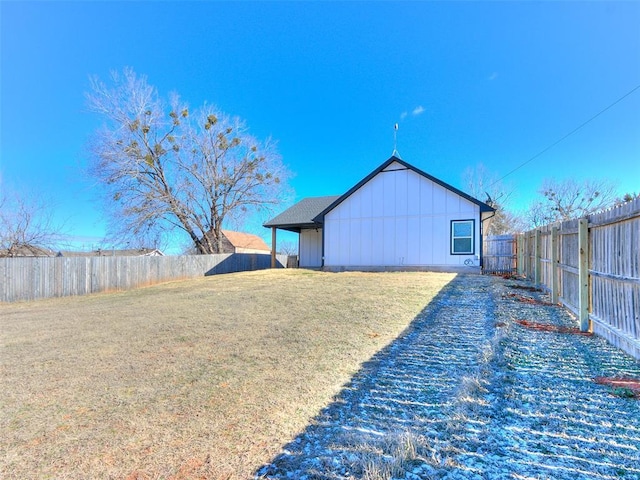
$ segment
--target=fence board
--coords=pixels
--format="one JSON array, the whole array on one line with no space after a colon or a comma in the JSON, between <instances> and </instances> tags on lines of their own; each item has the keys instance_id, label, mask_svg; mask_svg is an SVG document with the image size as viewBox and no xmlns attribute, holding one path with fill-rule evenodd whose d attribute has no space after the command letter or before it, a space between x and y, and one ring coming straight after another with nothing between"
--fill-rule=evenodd
<instances>
[{"instance_id":1,"label":"fence board","mask_svg":"<svg viewBox=\"0 0 640 480\"><path fill-rule=\"evenodd\" d=\"M216 255L137 257L78 257L0 258L0 302L7 302L65 296L82 295L113 290L125 290L166 281L198 277L208 275L270 268L271 258L269 254L220 254ZM287 255L277 255L277 260L280 267L287 266Z\"/></svg>"},{"instance_id":2,"label":"fence board","mask_svg":"<svg viewBox=\"0 0 640 480\"><path fill-rule=\"evenodd\" d=\"M611 343L640 359L640 196L632 201L604 212L588 216L588 233L587 238L588 266L581 269L588 277L588 315L593 332L605 338ZM547 266L552 267L551 257L556 257L558 264L558 293L560 302L573 312L579 312L579 279L580 267L579 263L578 220L572 220L538 229L542 238L542 284L551 290L551 270L547 271ZM530 278L534 277L534 230L521 235L520 245L526 250L519 255L524 265L518 265L518 271ZM546 236L554 226L558 228L557 251L553 252Z\"/></svg>"},{"instance_id":3,"label":"fence board","mask_svg":"<svg viewBox=\"0 0 640 480\"><path fill-rule=\"evenodd\" d=\"M517 252L516 237L513 235L494 235L483 237L483 262L482 269L483 273L495 273L502 274L515 272L517 265Z\"/></svg>"}]
</instances>

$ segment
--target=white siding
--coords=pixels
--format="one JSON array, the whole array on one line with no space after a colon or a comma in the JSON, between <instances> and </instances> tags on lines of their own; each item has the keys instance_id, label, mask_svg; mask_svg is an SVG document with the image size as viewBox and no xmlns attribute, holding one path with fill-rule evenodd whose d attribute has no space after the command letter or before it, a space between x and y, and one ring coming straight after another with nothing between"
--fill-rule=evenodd
<instances>
[{"instance_id":1,"label":"white siding","mask_svg":"<svg viewBox=\"0 0 640 480\"><path fill-rule=\"evenodd\" d=\"M325 266L353 267L400 266L463 266L465 261L471 259L478 266L475 256L479 254L479 206L397 163L393 163L352 194L325 217ZM475 255L450 255L451 220L475 220Z\"/></svg>"},{"instance_id":2,"label":"white siding","mask_svg":"<svg viewBox=\"0 0 640 480\"><path fill-rule=\"evenodd\" d=\"M322 229L306 229L301 231L299 238L299 267L309 267L313 268L322 266Z\"/></svg>"}]
</instances>

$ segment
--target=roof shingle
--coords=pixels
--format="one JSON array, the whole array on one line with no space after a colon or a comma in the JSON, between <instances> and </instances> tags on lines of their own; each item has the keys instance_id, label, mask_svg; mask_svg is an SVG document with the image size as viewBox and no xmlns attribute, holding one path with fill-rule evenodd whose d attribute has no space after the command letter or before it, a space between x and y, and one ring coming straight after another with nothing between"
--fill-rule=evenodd
<instances>
[{"instance_id":1,"label":"roof shingle","mask_svg":"<svg viewBox=\"0 0 640 480\"><path fill-rule=\"evenodd\" d=\"M324 196L322 197L314 197L304 198L283 212L264 224L265 227L276 227L282 229L298 232L304 227L314 227L319 225L312 220L341 196Z\"/></svg>"}]
</instances>

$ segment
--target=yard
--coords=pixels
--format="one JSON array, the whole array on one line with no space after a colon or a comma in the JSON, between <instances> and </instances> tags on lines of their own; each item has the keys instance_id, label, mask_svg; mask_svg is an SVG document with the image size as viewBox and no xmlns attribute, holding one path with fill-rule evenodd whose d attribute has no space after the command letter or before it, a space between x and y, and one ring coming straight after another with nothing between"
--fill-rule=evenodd
<instances>
[{"instance_id":1,"label":"yard","mask_svg":"<svg viewBox=\"0 0 640 480\"><path fill-rule=\"evenodd\" d=\"M192 281L174 282L128 292L0 305L2 352L1 478L236 479L354 479L376 480L475 479L640 479L640 382L640 363L596 337L580 334L566 311L548 303L548 296L515 278L427 273L326 273L298 270L277 270L215 276Z\"/></svg>"},{"instance_id":2,"label":"yard","mask_svg":"<svg viewBox=\"0 0 640 480\"><path fill-rule=\"evenodd\" d=\"M132 291L0 305L1 370L2 380L0 431L2 450L0 477L7 479L42 478L126 478L130 479L247 478L281 451L282 447L296 437L370 357L396 338L454 275L423 273L373 274L352 273L332 274L299 270L277 270L215 276L194 280L169 283Z\"/></svg>"}]
</instances>

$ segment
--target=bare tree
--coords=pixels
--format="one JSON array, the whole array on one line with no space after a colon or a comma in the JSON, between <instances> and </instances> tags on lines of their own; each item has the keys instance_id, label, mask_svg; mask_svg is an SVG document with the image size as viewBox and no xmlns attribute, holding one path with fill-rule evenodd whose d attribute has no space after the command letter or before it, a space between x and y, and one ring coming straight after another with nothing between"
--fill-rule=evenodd
<instances>
[{"instance_id":1,"label":"bare tree","mask_svg":"<svg viewBox=\"0 0 640 480\"><path fill-rule=\"evenodd\" d=\"M609 207L616 203L615 189L612 183L606 180L586 180L581 182L571 179L560 181L546 178L539 192L545 199L534 205L538 219L547 223L583 217L590 214Z\"/></svg>"},{"instance_id":2,"label":"bare tree","mask_svg":"<svg viewBox=\"0 0 640 480\"><path fill-rule=\"evenodd\" d=\"M279 242L278 249L278 253L290 256L298 254L298 246L295 242L287 240Z\"/></svg>"},{"instance_id":3,"label":"bare tree","mask_svg":"<svg viewBox=\"0 0 640 480\"><path fill-rule=\"evenodd\" d=\"M259 211L278 203L286 187L288 173L271 141L261 142L249 135L243 122L206 105L194 112L174 94L165 102L143 76L138 76L129 68L120 73L112 73L110 87L95 77L91 82L91 92L87 94L89 108L107 120L105 126L97 132L91 147L92 155L90 172L104 186L111 216L111 230L137 236L147 237L153 232L171 232L177 229L185 233L198 253L216 253L222 250L222 226L228 220Z\"/></svg>"},{"instance_id":4,"label":"bare tree","mask_svg":"<svg viewBox=\"0 0 640 480\"><path fill-rule=\"evenodd\" d=\"M514 213L508 210L508 204L512 193L512 189L504 184L497 175L491 174L483 164L479 164L474 168L469 167L462 174L464 185L471 196L483 201L496 209L495 214L491 220L487 234L492 235L497 235L521 231L523 224L522 219Z\"/></svg>"},{"instance_id":5,"label":"bare tree","mask_svg":"<svg viewBox=\"0 0 640 480\"><path fill-rule=\"evenodd\" d=\"M616 199L615 204L618 205L626 203L631 201L640 196L640 194L639 194L635 192L628 192Z\"/></svg>"},{"instance_id":6,"label":"bare tree","mask_svg":"<svg viewBox=\"0 0 640 480\"><path fill-rule=\"evenodd\" d=\"M556 221L556 217L550 209L548 205L539 200L535 200L530 205L524 214L526 226L526 229L532 229L547 225Z\"/></svg>"},{"instance_id":7,"label":"bare tree","mask_svg":"<svg viewBox=\"0 0 640 480\"><path fill-rule=\"evenodd\" d=\"M0 256L14 257L19 256L38 256L49 253L51 249L59 247L64 238L63 225L56 223L53 218L53 212L50 206L42 196L33 195L23 192L19 194L15 191L8 191L4 189L0 194Z\"/></svg>"}]
</instances>

